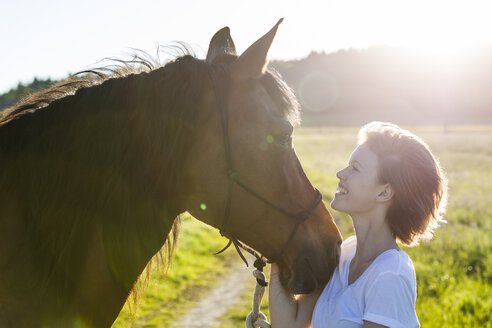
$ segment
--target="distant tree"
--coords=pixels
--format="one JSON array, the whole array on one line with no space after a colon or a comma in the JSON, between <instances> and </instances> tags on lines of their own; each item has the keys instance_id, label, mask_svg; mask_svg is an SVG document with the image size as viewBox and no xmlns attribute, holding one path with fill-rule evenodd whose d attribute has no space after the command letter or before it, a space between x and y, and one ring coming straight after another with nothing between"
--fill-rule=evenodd
<instances>
[{"instance_id":1,"label":"distant tree","mask_svg":"<svg viewBox=\"0 0 492 328\"><path fill-rule=\"evenodd\" d=\"M14 105L24 97L32 93L40 91L48 88L56 82L49 78L45 80L41 80L35 77L33 81L29 84L25 85L19 82L17 87L13 88L7 92L0 95L0 111Z\"/></svg>"}]
</instances>

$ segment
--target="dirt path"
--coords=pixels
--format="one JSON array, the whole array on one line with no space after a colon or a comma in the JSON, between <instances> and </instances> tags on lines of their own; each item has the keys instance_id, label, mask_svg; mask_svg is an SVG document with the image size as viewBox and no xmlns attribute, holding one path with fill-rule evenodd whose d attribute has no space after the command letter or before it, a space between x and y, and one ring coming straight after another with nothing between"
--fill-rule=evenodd
<instances>
[{"instance_id":1,"label":"dirt path","mask_svg":"<svg viewBox=\"0 0 492 328\"><path fill-rule=\"evenodd\" d=\"M210 328L220 326L221 322L219 320L227 311L241 301L241 296L245 294L250 286L255 283L252 273L252 268L246 268L242 261L238 261L234 266L229 275L223 277L223 281L200 300L187 314L177 321L172 324L171 328L180 328L184 327L189 328ZM253 262L249 259L250 263Z\"/></svg>"}]
</instances>

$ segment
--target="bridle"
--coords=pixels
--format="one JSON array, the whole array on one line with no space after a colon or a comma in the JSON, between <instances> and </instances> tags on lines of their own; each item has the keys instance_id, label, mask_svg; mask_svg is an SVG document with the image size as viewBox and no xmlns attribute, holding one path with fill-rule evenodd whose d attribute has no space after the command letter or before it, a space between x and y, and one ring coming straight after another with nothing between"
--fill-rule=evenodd
<instances>
[{"instance_id":1,"label":"bridle","mask_svg":"<svg viewBox=\"0 0 492 328\"><path fill-rule=\"evenodd\" d=\"M292 240L298 228L309 216L322 200L322 196L318 189L316 189L316 198L313 204L308 208L298 213L294 213L286 210L271 202L241 180L239 174L236 170L233 162L228 127L227 107L220 85L217 74L212 67L209 70L209 74L212 81L215 94L221 116L223 131L226 157L227 163L227 173L229 179L226 204L222 226L219 230L221 235L229 239L228 244L214 255L222 253L233 243L239 255L248 267L248 263L244 256L241 252L240 248L242 248L256 257L255 266L261 272L266 263L275 263L283 254ZM289 237L281 250L277 255L269 260L241 242L233 235L226 231L228 220L230 215L230 211L232 195L232 189L234 182L246 191L271 207L288 216L296 218L297 221Z\"/></svg>"}]
</instances>

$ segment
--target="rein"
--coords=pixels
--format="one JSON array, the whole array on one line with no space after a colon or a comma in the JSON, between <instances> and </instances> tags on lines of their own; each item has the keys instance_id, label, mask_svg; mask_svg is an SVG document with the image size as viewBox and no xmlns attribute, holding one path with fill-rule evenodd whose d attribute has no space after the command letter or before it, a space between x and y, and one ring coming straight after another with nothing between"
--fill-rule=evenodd
<instances>
[{"instance_id":1,"label":"rein","mask_svg":"<svg viewBox=\"0 0 492 328\"><path fill-rule=\"evenodd\" d=\"M271 202L241 180L239 174L235 169L233 160L228 127L228 123L227 108L225 99L221 89L217 74L213 68L210 67L209 74L212 81L216 98L221 116L227 164L227 172L229 180L228 187L226 204L222 226L219 230L221 235L229 239L228 244L222 249L213 255L217 255L223 252L233 244L242 260L243 260L248 267L248 262L241 252L241 248L245 250L257 258L253 265L261 272L266 263L275 263L283 254L292 240L298 228L309 216L314 209L318 206L322 199L322 196L318 189L316 189L316 199L310 207L298 213L291 212ZM228 221L230 214L230 210L232 198L232 190L234 183L236 184L255 197L276 210L288 216L296 218L297 221L289 237L280 252L275 256L269 260L241 242L233 235L226 231ZM261 280L257 279L258 283L266 285L267 283L264 281L260 283Z\"/></svg>"}]
</instances>

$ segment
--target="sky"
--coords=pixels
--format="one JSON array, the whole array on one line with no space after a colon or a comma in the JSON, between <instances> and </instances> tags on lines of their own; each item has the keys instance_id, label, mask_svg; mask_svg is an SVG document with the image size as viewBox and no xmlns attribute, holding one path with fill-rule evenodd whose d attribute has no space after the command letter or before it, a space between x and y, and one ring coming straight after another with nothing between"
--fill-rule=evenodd
<instances>
[{"instance_id":1,"label":"sky","mask_svg":"<svg viewBox=\"0 0 492 328\"><path fill-rule=\"evenodd\" d=\"M95 66L99 60L108 57L124 58L134 47L155 54L157 44L165 45L177 41L184 41L194 49L198 58L205 58L210 39L216 31L229 25L238 53L244 52L248 46L265 33L282 17L284 18L270 52L270 58L283 60L304 58L312 51L324 51L328 53L347 48L363 49L373 45L385 44L399 46L447 60L452 60L472 46L492 44L492 21L490 17L492 1L414 0L332 0L318 1L310 0L294 1L220 0L216 1L180 0L167 1L89 0L80 1L64 0L0 0L0 94L16 86L18 82L29 83L34 77L58 79L65 77L69 74Z\"/></svg>"}]
</instances>

